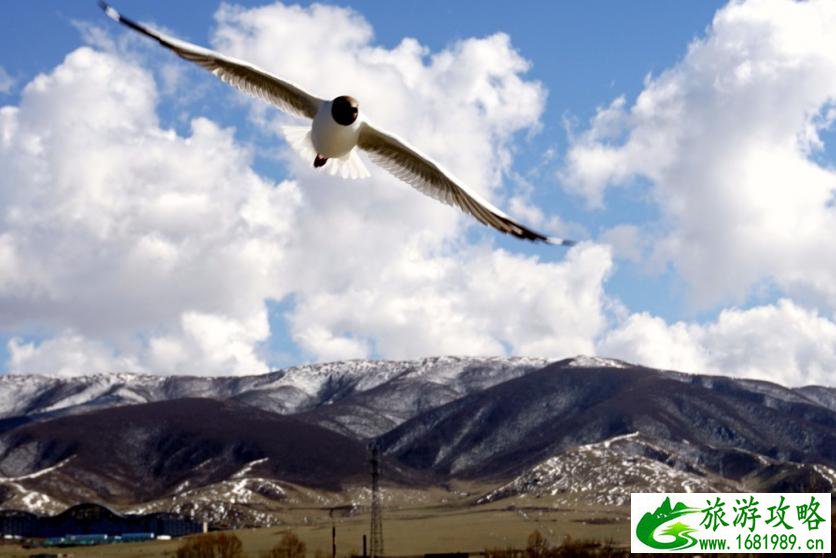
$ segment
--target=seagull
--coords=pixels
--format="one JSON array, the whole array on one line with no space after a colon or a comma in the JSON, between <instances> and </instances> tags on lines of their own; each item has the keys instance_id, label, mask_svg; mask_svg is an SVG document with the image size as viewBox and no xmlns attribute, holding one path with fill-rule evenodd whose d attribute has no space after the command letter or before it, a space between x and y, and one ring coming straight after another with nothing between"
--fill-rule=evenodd
<instances>
[{"instance_id":1,"label":"seagull","mask_svg":"<svg viewBox=\"0 0 836 558\"><path fill-rule=\"evenodd\" d=\"M439 164L394 134L383 131L369 123L359 109L358 101L352 96L342 95L330 100L320 99L292 83L244 61L171 37L140 24L122 15L106 2L100 0L99 5L110 18L154 40L183 59L197 64L237 89L273 104L287 113L312 120L311 126L287 126L282 130L288 142L296 151L313 160L313 167L347 179L368 177L369 173L358 154L358 149L366 153L371 160L390 173L428 196L466 212L483 224L520 239L572 247L575 241L547 236L517 222L454 177Z\"/></svg>"}]
</instances>

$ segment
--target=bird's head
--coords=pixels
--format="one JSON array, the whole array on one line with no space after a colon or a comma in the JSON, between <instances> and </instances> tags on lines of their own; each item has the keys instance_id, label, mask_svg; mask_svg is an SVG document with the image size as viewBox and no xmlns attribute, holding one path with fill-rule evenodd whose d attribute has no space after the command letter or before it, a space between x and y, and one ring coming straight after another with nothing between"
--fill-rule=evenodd
<instances>
[{"instance_id":1,"label":"bird's head","mask_svg":"<svg viewBox=\"0 0 836 558\"><path fill-rule=\"evenodd\" d=\"M357 100L350 96L338 96L332 101L331 112L333 119L338 123L344 126L349 126L356 121L359 113L359 106Z\"/></svg>"}]
</instances>

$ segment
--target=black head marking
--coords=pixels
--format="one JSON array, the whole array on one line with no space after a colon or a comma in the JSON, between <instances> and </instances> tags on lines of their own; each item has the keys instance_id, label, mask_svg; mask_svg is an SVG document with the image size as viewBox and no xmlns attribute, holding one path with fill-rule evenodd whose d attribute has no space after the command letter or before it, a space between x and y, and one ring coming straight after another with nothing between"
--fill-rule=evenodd
<instances>
[{"instance_id":1,"label":"black head marking","mask_svg":"<svg viewBox=\"0 0 836 558\"><path fill-rule=\"evenodd\" d=\"M341 125L348 126L355 122L359 113L359 106L357 100L349 96L339 96L332 101L331 113L334 120Z\"/></svg>"}]
</instances>

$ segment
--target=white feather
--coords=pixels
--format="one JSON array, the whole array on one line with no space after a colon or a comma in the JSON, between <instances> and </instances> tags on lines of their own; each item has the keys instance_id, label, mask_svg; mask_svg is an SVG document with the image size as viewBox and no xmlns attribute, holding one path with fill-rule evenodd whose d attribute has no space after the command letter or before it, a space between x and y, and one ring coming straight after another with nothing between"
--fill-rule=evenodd
<instances>
[{"instance_id":1,"label":"white feather","mask_svg":"<svg viewBox=\"0 0 836 558\"><path fill-rule=\"evenodd\" d=\"M281 131L287 142L302 158L307 160L312 163L317 154L313 146L311 139L311 130L310 126L282 126Z\"/></svg>"},{"instance_id":2,"label":"white feather","mask_svg":"<svg viewBox=\"0 0 836 558\"><path fill-rule=\"evenodd\" d=\"M323 168L329 175L336 176L347 179L355 179L366 178L371 175L355 148L342 157L329 159ZM300 156L311 164L317 154L312 142L310 126L282 126L281 131L287 142Z\"/></svg>"},{"instance_id":3,"label":"white feather","mask_svg":"<svg viewBox=\"0 0 836 558\"><path fill-rule=\"evenodd\" d=\"M330 167L335 171L331 173L347 179L355 179L366 178L371 176L368 170L359 155L356 149L352 149L348 154L342 157L331 159L325 166L326 168Z\"/></svg>"}]
</instances>

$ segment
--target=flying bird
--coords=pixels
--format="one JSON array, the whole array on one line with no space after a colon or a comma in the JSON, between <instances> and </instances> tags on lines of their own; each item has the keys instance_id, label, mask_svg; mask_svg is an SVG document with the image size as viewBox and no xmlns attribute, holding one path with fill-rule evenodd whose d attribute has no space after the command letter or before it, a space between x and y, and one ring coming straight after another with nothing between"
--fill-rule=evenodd
<instances>
[{"instance_id":1,"label":"flying bird","mask_svg":"<svg viewBox=\"0 0 836 558\"><path fill-rule=\"evenodd\" d=\"M435 199L459 208L487 226L522 239L566 246L575 245L574 241L546 236L517 222L459 181L437 163L397 136L375 127L364 118L356 99L348 95L342 95L330 100L321 99L293 84L251 64L163 34L125 17L104 1L100 0L99 5L110 18L156 41L185 60L196 63L229 84L249 94L269 102L288 113L313 120L310 126L287 126L282 130L290 145L303 155L311 158L314 167L345 178L360 178L370 176L357 151L362 150L376 163L396 177Z\"/></svg>"}]
</instances>

